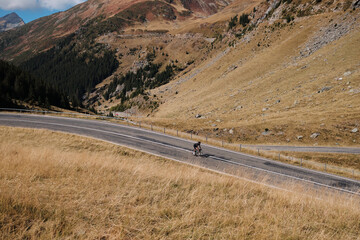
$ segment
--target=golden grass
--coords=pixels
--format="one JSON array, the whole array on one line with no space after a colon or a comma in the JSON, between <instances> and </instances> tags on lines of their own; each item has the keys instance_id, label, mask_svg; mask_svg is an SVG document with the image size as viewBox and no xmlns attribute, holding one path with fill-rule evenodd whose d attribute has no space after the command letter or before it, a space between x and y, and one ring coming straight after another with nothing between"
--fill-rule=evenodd
<instances>
[{"instance_id":1,"label":"golden grass","mask_svg":"<svg viewBox=\"0 0 360 240\"><path fill-rule=\"evenodd\" d=\"M348 154L326 153L313 153L291 152L281 152L282 156L281 160L290 163L300 165L322 171L324 171L352 178L360 179L360 159L359 154Z\"/></svg>"},{"instance_id":2,"label":"golden grass","mask_svg":"<svg viewBox=\"0 0 360 240\"><path fill-rule=\"evenodd\" d=\"M0 239L49 239L53 238L104 239L245 239L356 239L360 233L358 200L337 196L328 197L321 200L298 193L290 193L273 189L177 163L96 140L73 135L42 130L35 130L1 127L0 150Z\"/></svg>"},{"instance_id":3,"label":"golden grass","mask_svg":"<svg viewBox=\"0 0 360 240\"><path fill-rule=\"evenodd\" d=\"M358 154L347 154L325 153L311 153L291 152L282 152L282 154L300 159L301 158L305 160L314 161L321 163L331 164L339 166L351 168L360 170L360 159Z\"/></svg>"}]
</instances>

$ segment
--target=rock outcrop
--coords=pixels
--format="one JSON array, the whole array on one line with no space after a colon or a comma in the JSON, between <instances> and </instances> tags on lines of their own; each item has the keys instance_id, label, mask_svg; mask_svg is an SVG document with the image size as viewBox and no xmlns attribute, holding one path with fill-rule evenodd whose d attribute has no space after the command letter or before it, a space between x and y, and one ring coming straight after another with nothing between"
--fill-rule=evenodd
<instances>
[{"instance_id":1,"label":"rock outcrop","mask_svg":"<svg viewBox=\"0 0 360 240\"><path fill-rule=\"evenodd\" d=\"M22 26L25 24L23 20L15 13L12 13L0 18L0 32L6 31L17 27Z\"/></svg>"}]
</instances>

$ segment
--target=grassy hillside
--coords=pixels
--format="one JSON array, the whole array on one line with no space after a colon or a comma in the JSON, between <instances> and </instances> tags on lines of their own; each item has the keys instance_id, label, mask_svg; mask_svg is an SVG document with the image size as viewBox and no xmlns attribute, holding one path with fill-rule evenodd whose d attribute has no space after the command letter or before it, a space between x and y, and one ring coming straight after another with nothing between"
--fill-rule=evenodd
<instances>
[{"instance_id":1,"label":"grassy hillside","mask_svg":"<svg viewBox=\"0 0 360 240\"><path fill-rule=\"evenodd\" d=\"M178 79L154 93L164 99L152 120L170 126L174 124L177 128L205 135L216 136L227 141L255 143L341 145L358 145L360 141L360 132L352 133L352 129L359 128L360 102L360 71L360 50L357 46L360 41L360 28L357 18L360 9L354 11L318 14L310 17L300 17L288 23L282 19L272 24L264 22L240 38L230 34L214 47L222 48L221 56L213 53L213 57L198 66L186 76ZM319 133L319 137L313 138L309 137L314 133ZM201 114L199 120L194 117Z\"/></svg>"},{"instance_id":2,"label":"grassy hillside","mask_svg":"<svg viewBox=\"0 0 360 240\"><path fill-rule=\"evenodd\" d=\"M314 198L301 194L301 187L297 187L298 194L272 189L170 161L92 139L50 131L0 127L0 191L0 239L50 239L55 238L100 239L183 239L187 238L202 239L355 239L360 235L358 202L338 196Z\"/></svg>"}]
</instances>

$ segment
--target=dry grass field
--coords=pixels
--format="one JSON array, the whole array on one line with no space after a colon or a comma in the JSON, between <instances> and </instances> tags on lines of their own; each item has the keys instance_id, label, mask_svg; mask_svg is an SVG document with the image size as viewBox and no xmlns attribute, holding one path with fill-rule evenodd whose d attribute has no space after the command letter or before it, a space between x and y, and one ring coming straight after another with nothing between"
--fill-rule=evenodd
<instances>
[{"instance_id":1,"label":"dry grass field","mask_svg":"<svg viewBox=\"0 0 360 240\"><path fill-rule=\"evenodd\" d=\"M282 191L178 163L93 139L50 131L0 127L0 239L204 239L359 239L360 231L360 213L358 200L345 198L344 196L312 197L300 193Z\"/></svg>"}]
</instances>

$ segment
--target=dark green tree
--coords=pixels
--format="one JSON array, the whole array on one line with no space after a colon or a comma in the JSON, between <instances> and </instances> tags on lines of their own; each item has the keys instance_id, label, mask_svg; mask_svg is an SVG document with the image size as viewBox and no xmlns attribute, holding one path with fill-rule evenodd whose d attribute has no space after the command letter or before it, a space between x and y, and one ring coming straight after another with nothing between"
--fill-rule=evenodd
<instances>
[{"instance_id":1,"label":"dark green tree","mask_svg":"<svg viewBox=\"0 0 360 240\"><path fill-rule=\"evenodd\" d=\"M244 27L250 22L249 17L249 15L244 13L240 16L239 23Z\"/></svg>"}]
</instances>

